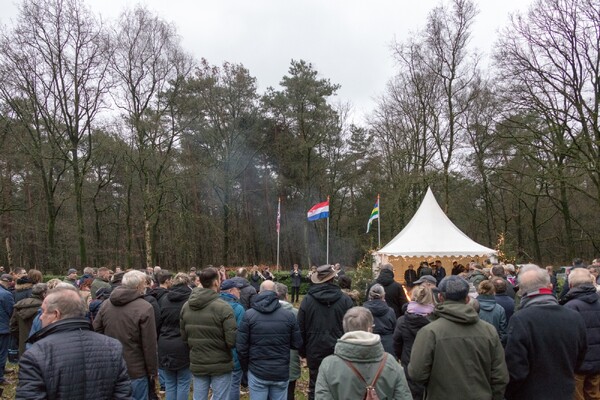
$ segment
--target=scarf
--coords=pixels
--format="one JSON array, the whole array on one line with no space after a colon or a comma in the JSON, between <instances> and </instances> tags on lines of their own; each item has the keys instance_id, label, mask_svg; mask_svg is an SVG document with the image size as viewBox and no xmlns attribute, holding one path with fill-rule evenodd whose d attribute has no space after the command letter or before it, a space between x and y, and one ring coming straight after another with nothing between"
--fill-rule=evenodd
<instances>
[{"instance_id":1,"label":"scarf","mask_svg":"<svg viewBox=\"0 0 600 400\"><path fill-rule=\"evenodd\" d=\"M432 304L420 304L414 301L410 301L407 307L407 312L410 313L420 315L422 316L426 316L432 313L434 309L434 305Z\"/></svg>"}]
</instances>

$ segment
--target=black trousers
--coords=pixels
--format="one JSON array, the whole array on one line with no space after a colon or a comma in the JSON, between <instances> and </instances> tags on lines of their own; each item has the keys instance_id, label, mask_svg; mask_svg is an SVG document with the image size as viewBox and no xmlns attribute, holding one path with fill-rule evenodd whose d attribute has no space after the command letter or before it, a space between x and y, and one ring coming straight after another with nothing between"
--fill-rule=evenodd
<instances>
[{"instance_id":1,"label":"black trousers","mask_svg":"<svg viewBox=\"0 0 600 400\"><path fill-rule=\"evenodd\" d=\"M318 368L316 369L309 369L309 394L308 399L310 400L314 400L315 398L315 390L316 382L318 374Z\"/></svg>"},{"instance_id":2,"label":"black trousers","mask_svg":"<svg viewBox=\"0 0 600 400\"><path fill-rule=\"evenodd\" d=\"M291 301L292 303L300 301L299 300L299 287L292 286L291 289Z\"/></svg>"},{"instance_id":3,"label":"black trousers","mask_svg":"<svg viewBox=\"0 0 600 400\"><path fill-rule=\"evenodd\" d=\"M293 381L289 381L288 385L288 389L287 400L295 400L295 390L296 382L295 380Z\"/></svg>"}]
</instances>

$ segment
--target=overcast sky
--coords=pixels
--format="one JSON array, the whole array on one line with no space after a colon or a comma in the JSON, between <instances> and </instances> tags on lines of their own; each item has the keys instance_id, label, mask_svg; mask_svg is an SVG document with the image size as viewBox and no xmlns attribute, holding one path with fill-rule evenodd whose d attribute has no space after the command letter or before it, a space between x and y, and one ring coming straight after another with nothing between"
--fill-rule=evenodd
<instances>
[{"instance_id":1,"label":"overcast sky","mask_svg":"<svg viewBox=\"0 0 600 400\"><path fill-rule=\"evenodd\" d=\"M357 123L375 107L375 98L384 91L386 83L394 74L394 63L390 47L393 42L406 40L412 32L423 27L428 13L441 0L213 0L209 1L189 0L146 0L141 3L176 25L185 49L199 59L203 57L213 64L219 64L225 61L241 63L256 77L261 93L269 86L277 87L280 80L286 74L292 59L303 59L312 63L321 76L341 85L337 101L350 102ZM489 55L499 29L507 24L510 12L525 11L532 0L478 0L477 4L480 11L473 30L472 45L484 55ZM88 0L88 4L106 20L113 20L125 6L131 7L141 1L125 0ZM17 15L17 2L13 0L0 0L0 23L7 24Z\"/></svg>"}]
</instances>

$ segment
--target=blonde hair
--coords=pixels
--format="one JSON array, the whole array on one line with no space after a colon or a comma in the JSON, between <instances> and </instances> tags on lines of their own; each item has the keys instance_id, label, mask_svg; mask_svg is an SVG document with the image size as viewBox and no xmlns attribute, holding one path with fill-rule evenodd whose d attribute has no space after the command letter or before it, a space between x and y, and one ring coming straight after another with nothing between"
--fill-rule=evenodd
<instances>
[{"instance_id":1,"label":"blonde hair","mask_svg":"<svg viewBox=\"0 0 600 400\"><path fill-rule=\"evenodd\" d=\"M47 282L48 290L50 290L56 288L58 284L62 282L60 279L54 278L52 279L51 279Z\"/></svg>"},{"instance_id":2,"label":"blonde hair","mask_svg":"<svg viewBox=\"0 0 600 400\"><path fill-rule=\"evenodd\" d=\"M189 275L186 273L181 273L181 272L176 274L174 278L172 280L172 284L173 286L182 285L189 285L191 281Z\"/></svg>"},{"instance_id":3,"label":"blonde hair","mask_svg":"<svg viewBox=\"0 0 600 400\"><path fill-rule=\"evenodd\" d=\"M431 288L423 285L419 285L414 287L411 293L411 299L417 303L422 305L426 305L435 304L433 294Z\"/></svg>"}]
</instances>

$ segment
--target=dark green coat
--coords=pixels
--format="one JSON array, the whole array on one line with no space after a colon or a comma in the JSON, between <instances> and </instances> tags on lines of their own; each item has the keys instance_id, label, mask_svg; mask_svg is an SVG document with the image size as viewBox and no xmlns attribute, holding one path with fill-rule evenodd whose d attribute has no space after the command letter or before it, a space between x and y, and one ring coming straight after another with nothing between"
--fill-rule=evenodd
<instances>
[{"instance_id":1,"label":"dark green coat","mask_svg":"<svg viewBox=\"0 0 600 400\"><path fill-rule=\"evenodd\" d=\"M228 373L233 370L232 350L235 346L236 340L237 326L232 307L220 298L218 294L210 289L196 287L192 290L192 294L181 310L180 319L180 331L182 339L187 343L190 349L190 368L193 375L206 376L216 376Z\"/></svg>"}]
</instances>

